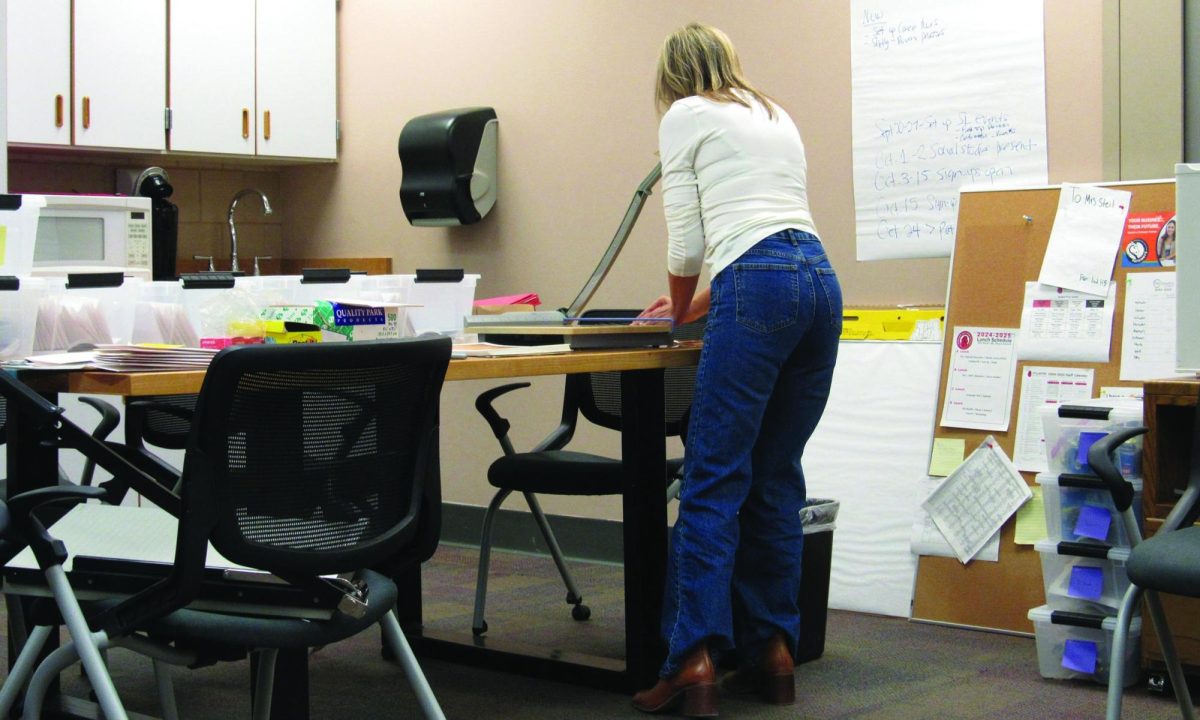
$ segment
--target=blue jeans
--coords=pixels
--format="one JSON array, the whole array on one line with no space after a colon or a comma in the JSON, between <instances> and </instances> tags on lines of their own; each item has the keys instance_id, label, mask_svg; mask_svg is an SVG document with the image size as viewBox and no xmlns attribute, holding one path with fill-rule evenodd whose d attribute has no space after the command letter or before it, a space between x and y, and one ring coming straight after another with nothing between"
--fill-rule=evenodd
<instances>
[{"instance_id":1,"label":"blue jeans","mask_svg":"<svg viewBox=\"0 0 1200 720\"><path fill-rule=\"evenodd\" d=\"M826 406L842 325L842 291L818 238L797 230L785 230L761 241L712 279L710 307L685 452L685 478L679 499L678 518L672 529L662 628L669 652L659 675L674 676L687 653L703 641L716 656L735 647L743 664L756 662L773 634L781 631L795 656L799 626L799 591L803 530L800 513L807 497L800 457Z\"/></svg>"}]
</instances>

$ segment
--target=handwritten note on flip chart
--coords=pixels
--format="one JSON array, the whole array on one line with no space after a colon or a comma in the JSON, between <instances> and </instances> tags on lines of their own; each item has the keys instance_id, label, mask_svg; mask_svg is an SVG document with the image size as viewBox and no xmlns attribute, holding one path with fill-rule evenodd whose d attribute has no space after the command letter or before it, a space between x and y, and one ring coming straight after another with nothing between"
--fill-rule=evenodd
<instances>
[{"instance_id":1,"label":"handwritten note on flip chart","mask_svg":"<svg viewBox=\"0 0 1200 720\"><path fill-rule=\"evenodd\" d=\"M1047 158L1042 0L979 0L967 4L957 0L854 0L851 5L854 185L858 260L948 256L955 238L960 186L994 187L1047 183Z\"/></svg>"}]
</instances>

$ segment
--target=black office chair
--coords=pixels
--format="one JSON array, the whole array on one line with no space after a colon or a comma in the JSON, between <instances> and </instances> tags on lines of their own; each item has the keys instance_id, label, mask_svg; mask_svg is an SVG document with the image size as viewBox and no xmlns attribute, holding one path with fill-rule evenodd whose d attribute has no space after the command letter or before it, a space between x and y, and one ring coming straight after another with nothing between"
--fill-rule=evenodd
<instances>
[{"instance_id":1,"label":"black office chair","mask_svg":"<svg viewBox=\"0 0 1200 720\"><path fill-rule=\"evenodd\" d=\"M1088 465L1109 485L1115 505L1121 516L1133 544L1126 565L1130 586L1123 599L1112 638L1106 716L1108 720L1120 720L1124 672L1131 620L1137 613L1144 596L1182 716L1193 720L1196 715L1184 673L1159 596L1159 592L1190 597L1200 597L1200 527L1193 526L1200 514L1200 409L1198 409L1192 440L1190 473L1186 489L1153 537L1143 540L1132 507L1134 488L1121 474L1112 455L1121 444L1146 432L1145 427L1127 429L1109 434L1093 444L1088 453Z\"/></svg>"},{"instance_id":2,"label":"black office chair","mask_svg":"<svg viewBox=\"0 0 1200 720\"><path fill-rule=\"evenodd\" d=\"M277 650L313 648L344 639L378 622L416 692L426 717L444 717L393 614L398 592L394 577L432 555L438 540L441 507L437 422L440 393L450 353L449 338L424 338L391 342L244 346L227 349L215 355L198 396L179 495L171 494L138 465L139 454L112 443L96 443L58 416L59 411L9 377L0 376L0 393L23 403L50 440L81 449L114 475L112 490L125 482L179 518L174 562L165 575L128 597L85 604L80 618L71 617L71 589L52 586L71 629L84 619L98 629L96 646L121 645L163 661L190 666L243 657L258 650L254 716L268 718ZM328 619L263 618L230 610L207 612L187 607L206 592L205 557L209 544L231 562L270 572L311 597L330 597L337 605ZM10 683L27 684L26 706L39 707L53 678L79 655L89 655L88 642L66 644L39 664L32 634L0 696L11 701ZM107 718L123 717L110 677L92 664L87 673L103 704L108 696ZM47 576L60 573L65 554L50 539L33 537L31 543ZM351 579L326 579L335 574L349 574Z\"/></svg>"},{"instance_id":3,"label":"black office chair","mask_svg":"<svg viewBox=\"0 0 1200 720\"><path fill-rule=\"evenodd\" d=\"M496 514L507 497L514 491L522 493L567 589L566 602L572 606L571 615L577 621L590 619L590 612L572 578L556 538L537 499L538 494L586 496L591 495L616 495L622 493L623 469L620 459L564 449L573 437L579 415L602 427L618 431L622 429L620 375L615 372L599 372L567 375L559 426L529 452L516 453L507 434L511 425L492 405L495 399L511 391L531 385L527 382L508 384L485 391L476 400L476 408L487 421L505 454L490 465L487 479L497 490L486 511L480 541L480 555L472 629L477 637L489 629L484 617L493 525ZM695 384L696 367L671 368L664 371L665 437L684 437ZM665 487L669 499L677 494L683 466L682 458L669 459ZM673 336L678 340L702 340L706 317L678 328ZM640 312L635 310L597 310L584 313L584 317L633 318Z\"/></svg>"},{"instance_id":4,"label":"black office chair","mask_svg":"<svg viewBox=\"0 0 1200 720\"><path fill-rule=\"evenodd\" d=\"M120 413L113 405L97 398L82 395L78 400L94 409L100 414L100 418L92 432L92 436L100 441L107 438L120 422ZM93 480L96 466L95 462L89 458L85 458L85 462L77 484L85 486L91 485ZM7 438L7 401L0 396L0 446L5 445ZM58 479L59 485L75 484L60 467ZM6 479L0 477L0 498L7 497L7 484Z\"/></svg>"},{"instance_id":5,"label":"black office chair","mask_svg":"<svg viewBox=\"0 0 1200 720\"><path fill-rule=\"evenodd\" d=\"M166 475L179 475L181 471L165 461L149 447L171 450L185 450L195 412L197 394L174 394L136 398L125 404L125 445L145 458L147 462L159 465ZM178 491L177 482L171 488Z\"/></svg>"}]
</instances>

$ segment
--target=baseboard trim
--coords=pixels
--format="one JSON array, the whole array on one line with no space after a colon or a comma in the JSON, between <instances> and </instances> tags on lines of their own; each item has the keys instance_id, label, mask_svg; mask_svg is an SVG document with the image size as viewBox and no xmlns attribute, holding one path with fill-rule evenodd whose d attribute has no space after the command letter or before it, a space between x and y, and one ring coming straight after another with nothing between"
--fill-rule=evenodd
<instances>
[{"instance_id":1,"label":"baseboard trim","mask_svg":"<svg viewBox=\"0 0 1200 720\"><path fill-rule=\"evenodd\" d=\"M623 559L621 523L616 521L553 515L548 514L547 518L565 557L595 562L622 563ZM494 548L536 554L549 555L549 551L531 514L526 511L500 509L493 523L492 542ZM478 547L486 508L478 506L449 503L443 503L442 542Z\"/></svg>"}]
</instances>

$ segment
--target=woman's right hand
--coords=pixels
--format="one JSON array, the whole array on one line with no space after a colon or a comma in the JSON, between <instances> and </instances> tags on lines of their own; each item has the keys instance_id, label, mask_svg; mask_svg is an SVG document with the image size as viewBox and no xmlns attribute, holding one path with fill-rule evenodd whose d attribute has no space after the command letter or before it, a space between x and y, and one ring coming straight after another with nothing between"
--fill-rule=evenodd
<instances>
[{"instance_id":1,"label":"woman's right hand","mask_svg":"<svg viewBox=\"0 0 1200 720\"><path fill-rule=\"evenodd\" d=\"M671 318L673 307L670 297L666 295L662 295L655 300L644 310L637 317L654 318Z\"/></svg>"}]
</instances>

